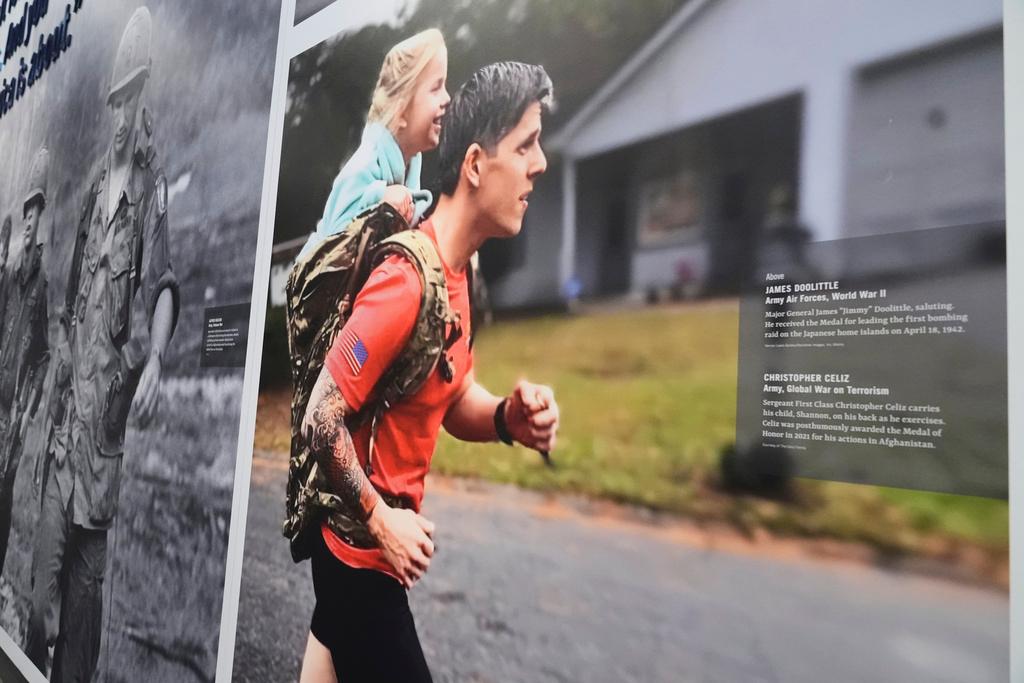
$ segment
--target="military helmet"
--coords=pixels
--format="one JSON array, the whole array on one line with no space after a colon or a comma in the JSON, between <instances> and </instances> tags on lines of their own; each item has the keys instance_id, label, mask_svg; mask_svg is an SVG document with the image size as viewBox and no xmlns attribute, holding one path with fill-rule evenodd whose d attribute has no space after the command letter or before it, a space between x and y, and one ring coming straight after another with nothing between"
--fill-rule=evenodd
<instances>
[{"instance_id":1,"label":"military helmet","mask_svg":"<svg viewBox=\"0 0 1024 683\"><path fill-rule=\"evenodd\" d=\"M109 104L116 93L132 85L139 84L150 74L150 46L152 30L152 19L148 9L144 6L137 9L130 18L122 35L116 57L107 103Z\"/></svg>"},{"instance_id":2,"label":"military helmet","mask_svg":"<svg viewBox=\"0 0 1024 683\"><path fill-rule=\"evenodd\" d=\"M45 207L46 201L46 196L47 176L49 156L48 150L44 147L37 152L32 165L29 178L29 189L23 204L23 208L26 213L31 202L38 201Z\"/></svg>"}]
</instances>

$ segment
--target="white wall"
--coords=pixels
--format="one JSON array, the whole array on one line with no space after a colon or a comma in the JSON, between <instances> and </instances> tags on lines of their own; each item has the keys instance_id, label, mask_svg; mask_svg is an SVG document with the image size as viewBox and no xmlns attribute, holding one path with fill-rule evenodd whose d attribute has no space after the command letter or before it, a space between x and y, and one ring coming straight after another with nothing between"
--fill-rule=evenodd
<instances>
[{"instance_id":1,"label":"white wall","mask_svg":"<svg viewBox=\"0 0 1024 683\"><path fill-rule=\"evenodd\" d=\"M942 226L1004 220L1005 203L1002 42L996 33L985 38L910 60L900 60L866 74L854 85L850 113L849 137L851 153L847 158L844 236L859 236Z\"/></svg>"},{"instance_id":2,"label":"white wall","mask_svg":"<svg viewBox=\"0 0 1024 683\"><path fill-rule=\"evenodd\" d=\"M284 263L273 264L270 271L269 294L270 305L274 307L284 307L287 303L287 296L286 291L287 281L294 263L294 259Z\"/></svg>"},{"instance_id":3,"label":"white wall","mask_svg":"<svg viewBox=\"0 0 1024 683\"><path fill-rule=\"evenodd\" d=\"M822 240L840 236L846 131L852 72L856 67L1000 24L1002 15L1000 0L860 0L856 2L824 2L820 0L715 0L702 10L587 120L561 140L561 151L570 158L582 158L673 130L788 93L804 92L805 106L800 175L800 214Z\"/></svg>"}]
</instances>

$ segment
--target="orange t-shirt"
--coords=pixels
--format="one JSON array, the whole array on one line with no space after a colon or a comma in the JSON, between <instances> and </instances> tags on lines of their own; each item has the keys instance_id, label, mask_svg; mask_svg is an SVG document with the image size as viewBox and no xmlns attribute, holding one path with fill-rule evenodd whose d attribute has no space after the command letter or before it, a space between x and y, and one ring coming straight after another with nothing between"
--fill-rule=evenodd
<instances>
[{"instance_id":1,"label":"orange t-shirt","mask_svg":"<svg viewBox=\"0 0 1024 683\"><path fill-rule=\"evenodd\" d=\"M455 371L453 381L447 383L436 368L420 389L385 412L378 424L370 481L378 491L406 497L412 501L414 510L419 511L424 491L424 483L444 417L472 367L470 316L470 302L466 271L456 272L444 263L450 305L461 317L462 335L447 352ZM391 256L373 270L354 302L352 313L326 357L325 363L348 406L355 412L364 405L378 380L403 349L411 334L419 311L422 289L420 277L413 264L401 256ZM341 541L324 522L322 534L329 548L338 559L352 567L374 569L396 576L379 549L357 549ZM369 448L370 426L367 421L351 435L360 462L365 469ZM437 247L433 224L428 220L419 227Z\"/></svg>"}]
</instances>

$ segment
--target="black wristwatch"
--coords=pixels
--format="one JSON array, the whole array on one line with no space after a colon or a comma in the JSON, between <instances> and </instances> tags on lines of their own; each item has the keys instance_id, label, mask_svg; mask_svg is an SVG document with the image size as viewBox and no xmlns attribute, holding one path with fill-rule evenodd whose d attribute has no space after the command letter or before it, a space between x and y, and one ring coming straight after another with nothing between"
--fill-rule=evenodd
<instances>
[{"instance_id":1,"label":"black wristwatch","mask_svg":"<svg viewBox=\"0 0 1024 683\"><path fill-rule=\"evenodd\" d=\"M503 398L498 404L494 414L494 425L496 434L499 440L508 445L513 445L514 441L508 430L504 414L504 409L508 398Z\"/></svg>"}]
</instances>

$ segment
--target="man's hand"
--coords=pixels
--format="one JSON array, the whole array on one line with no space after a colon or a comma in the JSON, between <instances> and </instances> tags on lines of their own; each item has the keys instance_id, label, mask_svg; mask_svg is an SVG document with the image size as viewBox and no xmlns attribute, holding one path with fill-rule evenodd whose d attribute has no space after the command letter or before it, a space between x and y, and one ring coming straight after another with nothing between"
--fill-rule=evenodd
<instances>
[{"instance_id":1,"label":"man's hand","mask_svg":"<svg viewBox=\"0 0 1024 683\"><path fill-rule=\"evenodd\" d=\"M414 207L411 193L408 188L402 185L389 185L385 190L383 194L382 201L389 204L404 217L407 222L411 222L414 214Z\"/></svg>"},{"instance_id":2,"label":"man's hand","mask_svg":"<svg viewBox=\"0 0 1024 683\"><path fill-rule=\"evenodd\" d=\"M149 357L140 379L135 401L137 416L140 426L146 427L154 416L159 402L159 390L162 368L162 362L158 353L153 353Z\"/></svg>"},{"instance_id":3,"label":"man's hand","mask_svg":"<svg viewBox=\"0 0 1024 683\"><path fill-rule=\"evenodd\" d=\"M435 528L433 523L411 510L390 507L383 500L379 500L371 513L367 524L370 532L378 542L385 558L395 570L404 587L409 588L427 571L434 549L432 538Z\"/></svg>"},{"instance_id":4,"label":"man's hand","mask_svg":"<svg viewBox=\"0 0 1024 683\"><path fill-rule=\"evenodd\" d=\"M553 390L549 387L520 380L505 404L505 422L512 439L527 447L539 451L550 451L554 449L559 421L559 410L555 399Z\"/></svg>"}]
</instances>

